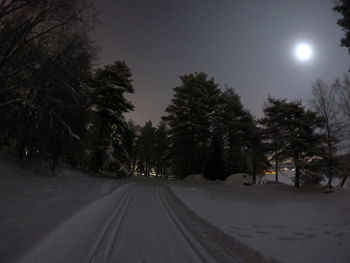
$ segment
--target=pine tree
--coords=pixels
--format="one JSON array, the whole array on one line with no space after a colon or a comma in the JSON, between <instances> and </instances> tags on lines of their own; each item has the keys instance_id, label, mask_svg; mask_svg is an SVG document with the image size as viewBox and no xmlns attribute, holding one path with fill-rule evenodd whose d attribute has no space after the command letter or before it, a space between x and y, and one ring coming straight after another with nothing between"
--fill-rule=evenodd
<instances>
[{"instance_id":1,"label":"pine tree","mask_svg":"<svg viewBox=\"0 0 350 263\"><path fill-rule=\"evenodd\" d=\"M170 147L169 143L168 130L165 123L161 121L155 133L155 149L154 156L156 164L156 173L159 177L159 175L163 175L166 173L169 166L169 147Z\"/></svg>"},{"instance_id":2,"label":"pine tree","mask_svg":"<svg viewBox=\"0 0 350 263\"><path fill-rule=\"evenodd\" d=\"M208 157L206 163L205 171L204 175L207 179L216 180L223 180L226 178L225 173L225 168L224 149L224 145L222 132L218 131L214 131L212 136L208 153Z\"/></svg>"},{"instance_id":3,"label":"pine tree","mask_svg":"<svg viewBox=\"0 0 350 263\"><path fill-rule=\"evenodd\" d=\"M286 100L277 100L270 98L269 101L269 106L265 107L265 117L262 123L266 123L272 126L266 126L265 134L269 133L274 135L271 138L273 144L274 136L278 136L278 142L284 142L278 145L278 159L282 156L282 160L289 158L293 160L295 168L295 187L300 187L301 176L304 170L304 167L307 161L320 155L320 147L322 144L322 136L316 132L323 125L323 121L314 112L307 110L302 106L300 101L286 103ZM274 158L276 158L276 153L273 151Z\"/></svg>"},{"instance_id":4,"label":"pine tree","mask_svg":"<svg viewBox=\"0 0 350 263\"><path fill-rule=\"evenodd\" d=\"M119 141L119 136L122 136L130 130L126 122L123 114L133 110L133 105L125 98L125 94L134 92L132 85L131 75L131 71L124 61L116 61L114 64L106 66L97 70L91 84L92 88L92 98L93 104L90 109L95 113L94 123L95 137L93 149L92 163L91 166L94 171L97 172L104 168L104 163L107 158L113 159L113 148L112 141L116 140L115 144L121 145Z\"/></svg>"},{"instance_id":5,"label":"pine tree","mask_svg":"<svg viewBox=\"0 0 350 263\"><path fill-rule=\"evenodd\" d=\"M155 165L155 156L156 130L153 126L152 122L151 121L147 121L143 127L141 127L140 134L138 138L137 139L138 159L137 164L138 162L138 169L140 173L149 176Z\"/></svg>"},{"instance_id":6,"label":"pine tree","mask_svg":"<svg viewBox=\"0 0 350 263\"><path fill-rule=\"evenodd\" d=\"M263 132L262 136L267 154L271 156L269 161L273 160L275 165L275 181L278 182L279 171L278 167L280 162L286 158L284 154L284 132L280 125L281 120L285 114L283 111L285 108L286 100L276 99L269 97L264 107L264 113L265 117L259 120L259 122L262 126Z\"/></svg>"},{"instance_id":7,"label":"pine tree","mask_svg":"<svg viewBox=\"0 0 350 263\"><path fill-rule=\"evenodd\" d=\"M166 109L167 116L164 119L169 127L169 131L171 148L171 157L175 174L181 177L193 173L203 173L209 144L209 140L211 133L212 119L219 97L220 91L213 78L209 79L205 73L201 72L192 74L181 76L182 85L178 87L174 88L175 94L170 104Z\"/></svg>"},{"instance_id":8,"label":"pine tree","mask_svg":"<svg viewBox=\"0 0 350 263\"><path fill-rule=\"evenodd\" d=\"M332 9L335 11L341 14L343 16L339 19L338 19L337 23L343 30L345 34L345 35L341 40L341 45L348 48L350 53L350 0L338 0L336 6Z\"/></svg>"},{"instance_id":9,"label":"pine tree","mask_svg":"<svg viewBox=\"0 0 350 263\"><path fill-rule=\"evenodd\" d=\"M250 146L249 141L252 136L250 135L255 126L253 118L249 112L244 109L239 96L232 88L228 88L220 95L220 103L218 104L215 116L215 127L222 131L225 153L224 151L226 167L225 175L227 176L231 174L243 172L249 172L249 169L247 161Z\"/></svg>"}]
</instances>

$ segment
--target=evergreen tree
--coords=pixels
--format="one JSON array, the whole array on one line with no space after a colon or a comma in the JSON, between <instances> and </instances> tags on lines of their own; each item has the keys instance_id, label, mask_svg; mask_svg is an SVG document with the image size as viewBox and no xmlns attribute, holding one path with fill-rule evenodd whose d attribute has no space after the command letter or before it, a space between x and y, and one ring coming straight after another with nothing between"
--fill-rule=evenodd
<instances>
[{"instance_id":1,"label":"evergreen tree","mask_svg":"<svg viewBox=\"0 0 350 263\"><path fill-rule=\"evenodd\" d=\"M275 181L278 182L279 171L278 167L279 163L285 159L284 144L284 131L285 130L281 129L280 123L282 119L287 114L283 112L286 104L286 100L276 99L269 97L264 107L264 113L265 117L259 120L259 122L262 126L263 132L262 137L264 142L266 153L271 156L269 161L273 160L275 165Z\"/></svg>"},{"instance_id":2,"label":"evergreen tree","mask_svg":"<svg viewBox=\"0 0 350 263\"><path fill-rule=\"evenodd\" d=\"M270 105L266 107L264 112L270 113L266 115L263 123L274 123L274 128L277 130L276 135L284 142L279 149L278 147L279 156L283 156L285 159L289 158L293 160L295 167L295 187L300 187L301 175L304 169L306 162L320 155L320 147L322 144L322 138L316 131L323 125L323 121L314 112L305 110L305 109L301 104L301 102L286 102L286 100L276 100L269 98ZM272 133L275 130L271 130Z\"/></svg>"},{"instance_id":3,"label":"evergreen tree","mask_svg":"<svg viewBox=\"0 0 350 263\"><path fill-rule=\"evenodd\" d=\"M169 127L169 131L171 148L171 157L175 174L181 177L193 173L203 173L210 139L213 115L219 98L220 91L213 78L209 79L205 73L201 72L192 74L181 76L182 85L178 87L174 88L175 93L170 105L166 109L167 116L164 119Z\"/></svg>"},{"instance_id":4,"label":"evergreen tree","mask_svg":"<svg viewBox=\"0 0 350 263\"><path fill-rule=\"evenodd\" d=\"M257 182L257 175L259 174L263 174L263 172L267 165L267 159L265 153L266 153L266 149L262 139L263 137L263 130L257 126L257 122L255 121L251 123L249 130L246 134L247 145L248 151L248 164L249 170L252 175L253 183L256 184Z\"/></svg>"},{"instance_id":5,"label":"evergreen tree","mask_svg":"<svg viewBox=\"0 0 350 263\"><path fill-rule=\"evenodd\" d=\"M220 179L218 180L223 180L226 178L225 173L225 168L224 149L223 134L219 131L214 131L213 135L212 135L209 149L208 154L208 158L207 158L204 176L209 179L213 180Z\"/></svg>"},{"instance_id":6,"label":"evergreen tree","mask_svg":"<svg viewBox=\"0 0 350 263\"><path fill-rule=\"evenodd\" d=\"M168 130L165 123L161 121L155 133L155 144L154 148L155 148L154 156L156 164L156 174L159 175L163 175L166 173L169 166L169 150L170 144L169 146Z\"/></svg>"},{"instance_id":7,"label":"evergreen tree","mask_svg":"<svg viewBox=\"0 0 350 263\"><path fill-rule=\"evenodd\" d=\"M151 172L155 165L155 160L156 134L156 130L153 126L152 122L148 120L142 128L141 126L140 134L137 140L138 158L137 164L138 166L138 171L143 174L147 176L149 176Z\"/></svg>"},{"instance_id":8,"label":"evergreen tree","mask_svg":"<svg viewBox=\"0 0 350 263\"><path fill-rule=\"evenodd\" d=\"M228 88L220 95L220 102L217 106L215 117L216 120L215 125L216 128L222 131L224 147L224 152L226 167L225 172L225 176L236 173L246 172L250 172L247 161L250 146L249 141L252 136L250 136L255 126L253 118L249 112L244 109L239 96L232 88Z\"/></svg>"},{"instance_id":9,"label":"evergreen tree","mask_svg":"<svg viewBox=\"0 0 350 263\"><path fill-rule=\"evenodd\" d=\"M345 34L345 35L341 40L341 45L348 48L350 53L350 0L339 0L336 5L333 9L337 12L343 16L339 19L338 19L337 23L343 30Z\"/></svg>"},{"instance_id":10,"label":"evergreen tree","mask_svg":"<svg viewBox=\"0 0 350 263\"><path fill-rule=\"evenodd\" d=\"M116 150L115 145L121 145L120 137L126 134L129 130L123 114L133 110L133 105L125 97L125 93L133 93L133 90L130 70L125 62L117 61L114 64L106 66L97 70L91 84L92 88L92 98L93 104L90 109L95 113L94 124L95 136L93 150L92 162L91 166L94 171L97 172L104 168L104 164L107 159L113 160L113 152Z\"/></svg>"}]
</instances>

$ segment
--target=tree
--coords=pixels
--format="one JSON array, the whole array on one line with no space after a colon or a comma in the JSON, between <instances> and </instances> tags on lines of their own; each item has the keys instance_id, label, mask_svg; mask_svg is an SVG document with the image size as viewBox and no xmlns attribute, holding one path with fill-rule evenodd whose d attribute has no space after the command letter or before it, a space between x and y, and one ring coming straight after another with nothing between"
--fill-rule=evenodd
<instances>
[{"instance_id":1,"label":"tree","mask_svg":"<svg viewBox=\"0 0 350 263\"><path fill-rule=\"evenodd\" d=\"M156 128L155 137L154 155L156 166L156 174L159 175L163 175L166 173L167 169L169 166L169 143L168 130L166 125L164 122L160 122L157 129Z\"/></svg>"},{"instance_id":2,"label":"tree","mask_svg":"<svg viewBox=\"0 0 350 263\"><path fill-rule=\"evenodd\" d=\"M338 19L337 24L341 27L345 34L345 35L341 40L341 45L348 48L350 53L350 1L348 0L337 0L336 3L335 8L334 6L333 10L339 13L342 17Z\"/></svg>"},{"instance_id":3,"label":"tree","mask_svg":"<svg viewBox=\"0 0 350 263\"><path fill-rule=\"evenodd\" d=\"M341 113L341 121L343 122L344 134L346 138L343 142L344 146L349 143L350 133L350 80L348 75L344 75L343 79L337 78L333 84L333 88L335 89L337 97L338 105L339 112ZM341 184L343 187L348 177L348 165L346 164L350 162L350 154L344 154L344 156L340 158L342 163L345 168L345 171L343 171L343 178ZM347 153L349 150L347 146Z\"/></svg>"},{"instance_id":4,"label":"tree","mask_svg":"<svg viewBox=\"0 0 350 263\"><path fill-rule=\"evenodd\" d=\"M268 112L270 114L266 116L266 123L273 124L271 132L275 132L276 136L283 141L283 145L278 148L279 156L283 156L285 159L289 158L293 160L295 168L295 187L300 187L301 175L304 169L305 163L320 155L320 146L322 143L322 137L317 133L317 129L321 128L324 122L314 112L307 110L302 106L300 101L288 102L285 100L280 100L270 99L270 105L266 107L264 112Z\"/></svg>"},{"instance_id":5,"label":"tree","mask_svg":"<svg viewBox=\"0 0 350 263\"><path fill-rule=\"evenodd\" d=\"M283 111L286 104L286 100L280 100L269 97L267 101L264 106L264 115L265 115L262 119L258 120L262 127L262 136L264 141L265 147L267 154L271 156L270 161L273 160L275 164L275 181L278 182L279 171L278 167L280 162L285 159L284 152L284 139L285 135L283 130L281 128L280 123L282 119L285 114Z\"/></svg>"},{"instance_id":6,"label":"tree","mask_svg":"<svg viewBox=\"0 0 350 263\"><path fill-rule=\"evenodd\" d=\"M54 38L62 33L62 29L66 30L75 26L84 26L84 32L91 30L94 23L94 10L88 2L83 0L74 0L76 1L64 0L59 1L51 0L44 1L36 0L18 0L14 1L0 1L0 39L2 40L0 46L0 69L2 78L6 78L21 71L23 69L37 64L36 57L32 55L30 60L26 61L21 60L22 50L28 50L35 43L41 43L45 46L46 43L50 43L50 39Z\"/></svg>"},{"instance_id":7,"label":"tree","mask_svg":"<svg viewBox=\"0 0 350 263\"><path fill-rule=\"evenodd\" d=\"M105 66L102 68L98 68L91 84L92 90L92 98L93 102L91 108L95 115L94 122L95 137L93 149L92 165L92 169L97 172L104 168L104 163L109 152L110 159L113 159L111 153L115 150L112 144L113 140L116 140L114 144L122 145L118 139L130 130L126 122L123 114L133 110L133 105L125 98L125 94L135 92L132 86L131 71L124 61L116 61L114 64Z\"/></svg>"},{"instance_id":8,"label":"tree","mask_svg":"<svg viewBox=\"0 0 350 263\"><path fill-rule=\"evenodd\" d=\"M324 123L323 132L326 146L324 150L323 159L326 164L326 171L325 173L328 178L327 186L331 186L333 177L337 172L337 167L336 154L338 146L342 139L343 126L341 121L339 117L338 106L336 95L336 91L335 86L331 87L328 84L321 80L318 80L313 84L312 89L313 99L311 100L311 104L317 115L323 119Z\"/></svg>"},{"instance_id":9,"label":"tree","mask_svg":"<svg viewBox=\"0 0 350 263\"><path fill-rule=\"evenodd\" d=\"M211 135L212 119L219 97L220 91L213 78L209 79L205 73L201 72L192 74L181 76L182 85L178 87L174 88L175 93L170 105L166 109L167 116L163 117L169 127L170 145L170 154L172 161L175 174L181 177L193 173L203 173L209 144L209 139Z\"/></svg>"},{"instance_id":10,"label":"tree","mask_svg":"<svg viewBox=\"0 0 350 263\"><path fill-rule=\"evenodd\" d=\"M248 160L250 161L251 172L253 179L253 183L256 184L257 180L256 181L257 177L258 174L262 174L267 165L267 160L265 155L266 151L266 148L264 144L262 139L263 137L263 131L262 129L258 127L258 123L255 121L256 122L252 123L247 134L247 145L249 156Z\"/></svg>"},{"instance_id":11,"label":"tree","mask_svg":"<svg viewBox=\"0 0 350 263\"><path fill-rule=\"evenodd\" d=\"M253 131L255 127L254 121L252 115L246 110L244 108L241 102L240 96L231 88L226 88L220 96L220 99L213 116L214 130L220 131L223 138L223 143L225 164L224 179L231 174L243 172L251 173L254 170L249 168L248 160L251 156L249 152L252 146L249 142Z\"/></svg>"},{"instance_id":12,"label":"tree","mask_svg":"<svg viewBox=\"0 0 350 263\"><path fill-rule=\"evenodd\" d=\"M221 133L218 129L212 133L213 134L211 138L210 146L208 152L208 156L204 173L204 176L209 179L214 180L218 180L216 179L222 180L226 179L225 172L224 146L222 131Z\"/></svg>"},{"instance_id":13,"label":"tree","mask_svg":"<svg viewBox=\"0 0 350 263\"><path fill-rule=\"evenodd\" d=\"M94 20L92 14L93 10L84 0L70 1L38 1L18 0L16 1L0 1L0 36L2 40L0 46L0 101L1 121L8 124L0 126L0 135L3 144L16 145L20 157L37 157L53 160L52 169L56 166L57 161L64 157L73 162L78 158L70 152L71 148L83 155L83 138L86 130L85 126L87 118L87 90L86 85L89 80L93 60L95 56L95 49L87 33L93 28ZM13 120L11 124L8 120Z\"/></svg>"},{"instance_id":14,"label":"tree","mask_svg":"<svg viewBox=\"0 0 350 263\"><path fill-rule=\"evenodd\" d=\"M137 162L138 166L138 171L143 174L147 176L149 176L151 172L155 165L155 158L156 130L153 126L152 122L151 121L147 121L143 127L141 127L140 134L138 138L137 139L137 146L138 154L137 152L138 160Z\"/></svg>"}]
</instances>

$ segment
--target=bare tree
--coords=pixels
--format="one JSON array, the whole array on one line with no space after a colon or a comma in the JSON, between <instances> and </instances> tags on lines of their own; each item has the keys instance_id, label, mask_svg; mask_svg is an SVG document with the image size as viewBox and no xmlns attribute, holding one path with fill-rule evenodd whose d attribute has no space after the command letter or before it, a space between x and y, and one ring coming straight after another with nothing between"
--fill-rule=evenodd
<instances>
[{"instance_id":1,"label":"bare tree","mask_svg":"<svg viewBox=\"0 0 350 263\"><path fill-rule=\"evenodd\" d=\"M0 0L0 7L0 94L1 98L0 105L0 109L15 103L24 102L23 98L19 98L16 93L19 87L13 84L9 79L14 78L28 68L32 69L40 65L37 49L47 49L57 39L61 38L65 32L77 28L80 30L89 31L94 27L95 15L92 7L86 0L48 0L44 1L38 0Z\"/></svg>"},{"instance_id":2,"label":"bare tree","mask_svg":"<svg viewBox=\"0 0 350 263\"><path fill-rule=\"evenodd\" d=\"M88 35L95 23L93 11L85 0L44 0L15 0L9 1L0 1L0 120L2 124L0 128L0 144L16 147L20 157L43 156L53 159L53 169L63 154L69 157L68 144L70 149L75 148L75 153L79 151L84 141L80 139L85 134L85 121L88 117L87 109L88 92L86 86L91 77L92 63L95 56L95 48Z\"/></svg>"},{"instance_id":3,"label":"bare tree","mask_svg":"<svg viewBox=\"0 0 350 263\"><path fill-rule=\"evenodd\" d=\"M322 128L326 146L324 150L323 158L326 162L326 167L325 172L328 179L327 185L330 187L332 184L332 179L336 172L336 157L335 159L338 144L342 141L342 136L343 126L340 118L339 118L337 98L336 94L336 90L334 86L329 86L327 83L320 79L319 79L312 85L312 91L313 97L311 101L311 105L316 113L324 120L324 127Z\"/></svg>"},{"instance_id":4,"label":"bare tree","mask_svg":"<svg viewBox=\"0 0 350 263\"><path fill-rule=\"evenodd\" d=\"M341 79L337 78L333 84L333 88L335 89L337 95L338 101L339 114L341 114L346 134L346 138L345 141L347 146L349 146L350 138L350 79L349 75L344 75L343 79ZM345 168L344 175L341 183L341 187L344 185L349 175L348 174L348 164L350 161L350 155L346 154L343 160ZM347 151L348 153L348 148Z\"/></svg>"}]
</instances>

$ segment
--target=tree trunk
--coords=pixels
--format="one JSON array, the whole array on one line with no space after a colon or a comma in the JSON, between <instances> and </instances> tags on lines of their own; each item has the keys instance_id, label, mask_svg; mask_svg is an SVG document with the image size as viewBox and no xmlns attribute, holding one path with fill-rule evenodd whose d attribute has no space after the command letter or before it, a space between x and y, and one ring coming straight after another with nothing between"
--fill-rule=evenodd
<instances>
[{"instance_id":1,"label":"tree trunk","mask_svg":"<svg viewBox=\"0 0 350 263\"><path fill-rule=\"evenodd\" d=\"M278 182L279 171L278 170L278 163L279 165L278 160L276 156L275 163L275 181Z\"/></svg>"},{"instance_id":2,"label":"tree trunk","mask_svg":"<svg viewBox=\"0 0 350 263\"><path fill-rule=\"evenodd\" d=\"M296 154L296 156L294 160L295 166L295 182L294 186L296 187L300 187L300 166L298 156L298 154Z\"/></svg>"},{"instance_id":3,"label":"tree trunk","mask_svg":"<svg viewBox=\"0 0 350 263\"><path fill-rule=\"evenodd\" d=\"M55 154L54 159L53 157L51 169L53 172L56 168L58 161L59 157Z\"/></svg>"},{"instance_id":4,"label":"tree trunk","mask_svg":"<svg viewBox=\"0 0 350 263\"><path fill-rule=\"evenodd\" d=\"M343 185L344 187L346 181L348 177L348 175L344 175L340 184L340 187L343 188Z\"/></svg>"},{"instance_id":5,"label":"tree trunk","mask_svg":"<svg viewBox=\"0 0 350 263\"><path fill-rule=\"evenodd\" d=\"M101 141L102 139L105 126L103 121L102 120L99 128L97 140L95 148L95 152L93 158L93 168L94 172L98 173L102 167L103 165L101 149L100 150L101 145Z\"/></svg>"},{"instance_id":6,"label":"tree trunk","mask_svg":"<svg viewBox=\"0 0 350 263\"><path fill-rule=\"evenodd\" d=\"M256 184L256 161L254 157L253 162L253 183Z\"/></svg>"},{"instance_id":7,"label":"tree trunk","mask_svg":"<svg viewBox=\"0 0 350 263\"><path fill-rule=\"evenodd\" d=\"M328 180L327 185L330 186L332 185L332 179L333 175L332 172L332 168L330 164L328 166Z\"/></svg>"},{"instance_id":8,"label":"tree trunk","mask_svg":"<svg viewBox=\"0 0 350 263\"><path fill-rule=\"evenodd\" d=\"M27 143L29 135L30 130L32 125L33 119L34 111L31 111L29 115L29 119L25 118L24 123L24 133L22 139L22 140L19 144L19 157L20 159L24 157L25 151L25 150Z\"/></svg>"},{"instance_id":9,"label":"tree trunk","mask_svg":"<svg viewBox=\"0 0 350 263\"><path fill-rule=\"evenodd\" d=\"M332 181L333 173L332 169L333 167L333 148L331 138L331 133L328 121L327 122L327 142L329 158L328 159L328 172L327 170L328 181L327 185L330 186L332 185Z\"/></svg>"}]
</instances>

